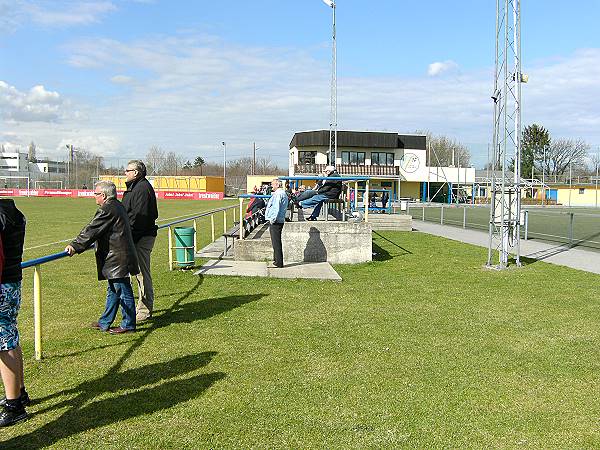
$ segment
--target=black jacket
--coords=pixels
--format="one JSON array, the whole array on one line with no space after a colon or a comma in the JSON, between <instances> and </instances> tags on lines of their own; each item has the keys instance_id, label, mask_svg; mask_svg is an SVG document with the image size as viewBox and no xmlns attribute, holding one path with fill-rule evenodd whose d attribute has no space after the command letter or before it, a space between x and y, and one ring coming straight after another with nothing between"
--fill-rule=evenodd
<instances>
[{"instance_id":1,"label":"black jacket","mask_svg":"<svg viewBox=\"0 0 600 450\"><path fill-rule=\"evenodd\" d=\"M342 189L342 184L341 180L330 180L329 178L341 177L337 171L332 171L328 176L328 179L324 181L322 185L318 189L318 194L326 195L330 199L338 199Z\"/></svg>"},{"instance_id":2,"label":"black jacket","mask_svg":"<svg viewBox=\"0 0 600 450\"><path fill-rule=\"evenodd\" d=\"M80 254L96 242L96 261L99 280L123 278L139 273L137 254L133 240L128 218L123 205L116 199L107 199L105 203L98 209L95 215L89 223L80 233L70 245Z\"/></svg>"},{"instance_id":3,"label":"black jacket","mask_svg":"<svg viewBox=\"0 0 600 450\"><path fill-rule=\"evenodd\" d=\"M21 267L23 251L26 221L24 216L17 208L12 199L0 199L0 283L19 282L22 278L22 271Z\"/></svg>"},{"instance_id":4,"label":"black jacket","mask_svg":"<svg viewBox=\"0 0 600 450\"><path fill-rule=\"evenodd\" d=\"M137 243L142 237L149 236L157 236L157 227L155 222L158 217L158 213L156 197L154 190L152 186L145 177L126 182L127 189L124 193L122 202L128 215L132 231L133 240Z\"/></svg>"}]
</instances>

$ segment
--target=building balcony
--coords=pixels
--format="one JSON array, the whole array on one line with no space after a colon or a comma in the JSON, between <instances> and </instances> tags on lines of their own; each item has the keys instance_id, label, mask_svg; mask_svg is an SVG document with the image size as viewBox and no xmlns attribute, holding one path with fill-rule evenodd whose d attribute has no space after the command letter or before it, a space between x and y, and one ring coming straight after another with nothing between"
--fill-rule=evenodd
<instances>
[{"instance_id":1,"label":"building balcony","mask_svg":"<svg viewBox=\"0 0 600 450\"><path fill-rule=\"evenodd\" d=\"M338 173L343 176L359 175L370 176L382 176L397 177L400 175L398 166L361 165L344 165L340 164L335 167ZM294 173L296 176L303 175L321 175L327 164L296 164L294 167Z\"/></svg>"}]
</instances>

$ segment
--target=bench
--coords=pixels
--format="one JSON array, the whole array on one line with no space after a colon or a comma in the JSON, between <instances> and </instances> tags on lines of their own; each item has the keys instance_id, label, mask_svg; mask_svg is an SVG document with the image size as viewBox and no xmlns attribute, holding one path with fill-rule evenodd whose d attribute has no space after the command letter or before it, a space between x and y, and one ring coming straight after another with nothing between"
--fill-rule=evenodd
<instances>
[{"instance_id":1,"label":"bench","mask_svg":"<svg viewBox=\"0 0 600 450\"><path fill-rule=\"evenodd\" d=\"M330 211L333 211L333 215L339 220L346 221L346 204L345 200L341 198L336 199L326 199L323 203L321 211L321 215L325 215L324 216L325 221L328 221L328 218Z\"/></svg>"},{"instance_id":2,"label":"bench","mask_svg":"<svg viewBox=\"0 0 600 450\"><path fill-rule=\"evenodd\" d=\"M264 216L265 212L265 207L253 213L250 217L244 218L241 225L243 228L243 236L245 237L249 235L257 226L265 222ZM227 256L228 254L227 252L229 240L230 238L232 242L231 248L233 249L235 244L235 239L238 239L240 236L240 222L234 222L234 225L222 235L225 239L224 248L224 255Z\"/></svg>"},{"instance_id":3,"label":"bench","mask_svg":"<svg viewBox=\"0 0 600 450\"><path fill-rule=\"evenodd\" d=\"M224 250L224 256L227 256L228 244L230 238L232 242L231 248L233 249L235 243L235 239L239 238L240 223L238 222L234 222L234 226L232 227L228 230L222 235L225 239Z\"/></svg>"}]
</instances>

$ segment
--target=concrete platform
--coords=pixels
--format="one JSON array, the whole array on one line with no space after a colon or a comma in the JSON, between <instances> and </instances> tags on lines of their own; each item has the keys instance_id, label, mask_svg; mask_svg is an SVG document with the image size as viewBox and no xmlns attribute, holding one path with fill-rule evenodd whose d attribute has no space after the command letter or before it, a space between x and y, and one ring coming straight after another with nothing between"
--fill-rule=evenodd
<instances>
[{"instance_id":1,"label":"concrete platform","mask_svg":"<svg viewBox=\"0 0 600 450\"><path fill-rule=\"evenodd\" d=\"M337 281L343 280L328 262L305 263L286 262L284 268L268 268L266 262L248 261L218 260L213 259L206 262L194 275L237 276L263 277L293 279L313 279Z\"/></svg>"}]
</instances>

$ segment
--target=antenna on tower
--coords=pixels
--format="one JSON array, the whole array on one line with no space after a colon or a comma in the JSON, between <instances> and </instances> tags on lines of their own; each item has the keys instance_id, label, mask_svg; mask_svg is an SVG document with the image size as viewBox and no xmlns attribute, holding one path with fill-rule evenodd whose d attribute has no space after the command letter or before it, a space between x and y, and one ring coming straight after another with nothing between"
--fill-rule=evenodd
<instances>
[{"instance_id":1,"label":"antenna on tower","mask_svg":"<svg viewBox=\"0 0 600 450\"><path fill-rule=\"evenodd\" d=\"M521 83L528 81L521 71L521 51L520 0L497 0L496 23L496 54L494 87L492 98L494 103L493 162L489 231L489 241L487 266L503 270L508 267L510 252L515 255L516 265L520 267L521 185ZM510 162L509 158L514 155L514 174L510 174L508 168ZM498 252L498 264L495 266L495 256Z\"/></svg>"},{"instance_id":2,"label":"antenna on tower","mask_svg":"<svg viewBox=\"0 0 600 450\"><path fill-rule=\"evenodd\" d=\"M332 8L332 70L331 83L330 106L330 125L329 134L330 134L328 154L329 158L329 165L336 166L337 148L337 66L336 43L336 7L335 0L323 0L325 4Z\"/></svg>"}]
</instances>

